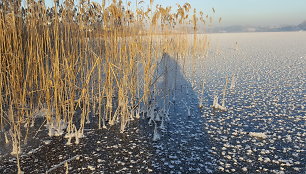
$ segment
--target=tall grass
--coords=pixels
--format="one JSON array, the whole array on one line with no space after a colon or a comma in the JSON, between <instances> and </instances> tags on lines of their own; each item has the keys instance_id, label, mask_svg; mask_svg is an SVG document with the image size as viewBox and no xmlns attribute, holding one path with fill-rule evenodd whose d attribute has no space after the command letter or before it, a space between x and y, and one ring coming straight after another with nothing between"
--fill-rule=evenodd
<instances>
[{"instance_id":1,"label":"tall grass","mask_svg":"<svg viewBox=\"0 0 306 174\"><path fill-rule=\"evenodd\" d=\"M155 6L151 0L149 8L145 9L141 1L135 3L136 8L132 7L131 2L115 1L98 3L82 0L76 5L74 0L65 0L61 5L54 1L54 6L50 8L46 7L43 1L28 0L25 6L21 6L21 1L8 0L0 2L0 131L10 131L13 148L13 152L18 155L21 151L21 143L27 141L28 131L35 122L36 111L44 109L44 114L49 130L49 136L59 136L65 134L69 141L74 137L77 140L83 136L84 127L86 123L90 122L92 116L98 117L97 125L100 129L120 123L120 132L124 132L129 121L139 117L140 110L148 111L150 101L155 95L152 91L157 80L154 74L163 54L167 53L178 60L189 61L199 53L204 53L207 48L207 40L205 36L201 37L196 36L198 19L205 23L204 13L200 11L200 18L194 9L192 15L188 13L192 8L190 4L178 5L176 11L169 7ZM193 40L188 37L190 32L194 33ZM27 133L22 133L23 126Z\"/></svg>"}]
</instances>

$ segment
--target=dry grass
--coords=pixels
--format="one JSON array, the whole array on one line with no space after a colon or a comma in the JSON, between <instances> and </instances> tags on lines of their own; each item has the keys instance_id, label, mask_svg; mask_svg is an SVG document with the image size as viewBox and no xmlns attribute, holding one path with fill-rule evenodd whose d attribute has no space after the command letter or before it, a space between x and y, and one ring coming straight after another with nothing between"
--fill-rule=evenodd
<instances>
[{"instance_id":1,"label":"dry grass","mask_svg":"<svg viewBox=\"0 0 306 174\"><path fill-rule=\"evenodd\" d=\"M53 8L47 8L42 2L28 1L25 9L18 1L9 0L0 2L0 113L0 126L2 131L10 131L11 139L16 154L20 153L20 144L27 139L28 135L21 135L21 129L25 126L28 131L35 120L35 111L44 109L50 136L66 134L67 139L82 137L85 123L89 121L90 115L99 117L97 124L100 129L119 123L121 133L125 130L127 124L130 120L139 117L139 109L148 110L150 100L155 96L151 93L156 81L154 73L161 57L165 53L185 62L189 55L205 54L207 47L207 38L196 36L198 21L205 23L204 13L200 11L200 19L195 9L190 16L192 7L187 3L182 6L178 5L176 13L170 6L165 8L158 5L154 8L153 0L150 0L150 8L144 10L143 2L136 3L136 9L131 7L131 1L125 4L121 1L114 0L109 5L104 1L100 4L82 0L74 7L74 0L66 0L60 5L56 3ZM193 40L186 34L191 30L194 34ZM77 110L81 110L81 114L77 114ZM81 120L75 123L74 120Z\"/></svg>"}]
</instances>

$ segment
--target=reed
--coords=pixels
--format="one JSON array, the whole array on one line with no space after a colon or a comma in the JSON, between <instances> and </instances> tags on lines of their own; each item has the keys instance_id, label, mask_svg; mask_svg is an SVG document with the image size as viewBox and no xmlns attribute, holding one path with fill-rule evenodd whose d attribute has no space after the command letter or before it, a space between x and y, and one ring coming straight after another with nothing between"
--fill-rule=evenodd
<instances>
[{"instance_id":1,"label":"reed","mask_svg":"<svg viewBox=\"0 0 306 174\"><path fill-rule=\"evenodd\" d=\"M46 110L44 115L50 136L62 136L64 133L69 145L74 136L77 143L84 134L85 123L97 124L100 129L120 123L120 132L124 132L129 121L140 118L141 111L146 112L150 111L150 101L159 93L152 93L158 78L154 75L164 52L176 58L178 62L187 61L189 55L193 57L206 52L208 45L206 36L196 36L198 22L197 11L193 9L193 15L189 14L192 8L190 4L178 5L176 11L170 7L154 6L154 1L150 0L150 8L145 9L143 1L136 2L136 8L132 8L131 2L113 1L108 3L104 0L100 4L90 1L80 0L76 5L74 0L64 0L61 5L55 0L52 8L46 7L43 1L26 1L26 5L22 6L20 1L8 0L0 2L0 130L10 130L14 152L18 155L21 151L21 144L26 141L30 127L35 124L35 110ZM204 13L200 11L201 20L204 24ZM23 135L22 130L25 124L27 134ZM194 35L192 40L188 34L191 30ZM166 89L165 97L172 94ZM98 117L97 122L92 122L94 117ZM197 62L192 57L190 61ZM163 103L170 103L166 99ZM165 112L170 109L164 107Z\"/></svg>"}]
</instances>

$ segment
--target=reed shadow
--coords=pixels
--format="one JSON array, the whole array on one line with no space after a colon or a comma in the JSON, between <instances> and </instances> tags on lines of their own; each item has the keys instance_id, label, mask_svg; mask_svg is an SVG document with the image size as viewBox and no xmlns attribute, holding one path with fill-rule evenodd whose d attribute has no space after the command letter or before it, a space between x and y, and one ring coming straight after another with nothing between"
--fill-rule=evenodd
<instances>
[{"instance_id":1,"label":"reed shadow","mask_svg":"<svg viewBox=\"0 0 306 174\"><path fill-rule=\"evenodd\" d=\"M186 111L186 116L191 117L196 114L197 108L198 102L199 104L198 96L191 82L186 78L185 71L182 67L184 63L184 60L182 60L178 57L171 57L168 53L164 53L159 63L158 64L157 69L155 74L157 94L155 92L156 97L158 101L158 106L162 108L164 107L168 108L172 108L172 110L176 110L180 108Z\"/></svg>"},{"instance_id":2,"label":"reed shadow","mask_svg":"<svg viewBox=\"0 0 306 174\"><path fill-rule=\"evenodd\" d=\"M199 101L197 92L190 81L186 76L182 67L182 63L183 61L176 57L172 57L168 54L164 53L159 64L155 75L158 79L157 83L158 93L158 104L160 108L169 107L169 116L170 120L168 121L166 130L162 130L162 137L154 146L156 149L156 155L154 163L159 166L155 172L169 172L176 170L185 173L195 172L200 168L201 172L206 170L203 164L211 160L207 154L209 149L211 147L208 134L204 128L204 120L198 107ZM169 162L172 165L168 165Z\"/></svg>"}]
</instances>

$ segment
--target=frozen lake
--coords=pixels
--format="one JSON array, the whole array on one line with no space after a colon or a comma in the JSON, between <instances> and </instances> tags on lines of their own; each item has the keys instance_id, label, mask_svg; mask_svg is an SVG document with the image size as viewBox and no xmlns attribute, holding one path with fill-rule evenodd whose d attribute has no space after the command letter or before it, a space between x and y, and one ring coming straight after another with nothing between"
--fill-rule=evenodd
<instances>
[{"instance_id":1,"label":"frozen lake","mask_svg":"<svg viewBox=\"0 0 306 174\"><path fill-rule=\"evenodd\" d=\"M196 70L196 79L198 90L201 85L201 81L205 80L204 93L205 106L201 113L204 121L204 129L208 132L212 146L212 153L216 155L216 163L220 172L240 172L247 171L253 173L277 173L281 172L290 173L306 173L306 166L306 115L305 103L306 99L306 32L286 33L250 33L228 34L213 34L209 36L212 47L207 57ZM222 98L222 92L227 74L229 78L229 87L234 75L235 84L227 93L225 101L228 112L215 112L209 108L215 94ZM267 137L262 138L258 137L258 132Z\"/></svg>"},{"instance_id":2,"label":"frozen lake","mask_svg":"<svg viewBox=\"0 0 306 174\"><path fill-rule=\"evenodd\" d=\"M168 141L165 150L158 150L159 154L168 153L172 150L179 154L183 153L183 157L179 158L180 163L172 168L165 166L169 162L157 162L159 171L172 171L176 169L175 173L180 171L194 173L219 173L306 173L306 111L305 107L306 101L306 32L287 32L285 33L247 33L213 34L208 35L211 47L206 57L198 57L193 70L192 61L187 61L185 70L188 83L190 83L188 92L177 90L180 95L172 114L173 123L169 126L169 133L178 137ZM220 105L227 77L228 80L225 98L225 106L227 111L223 112L212 109L214 97L218 95ZM188 113L184 103L190 103L192 119L185 118ZM198 109L197 105L202 99L203 109ZM188 154L184 153L185 148L189 150ZM189 168L178 168L189 165ZM176 146L170 142L178 142Z\"/></svg>"},{"instance_id":3,"label":"frozen lake","mask_svg":"<svg viewBox=\"0 0 306 174\"><path fill-rule=\"evenodd\" d=\"M193 73L191 61L186 62L185 75L181 72L177 77L178 81L175 92L176 96L170 108L170 121L166 123L164 131L158 128L161 139L155 142L152 141L154 126L149 126L144 119L138 124L133 121L126 132L121 135L116 128L108 130L97 130L87 127L85 134L79 145L68 146L64 145L66 140L61 137L49 138L46 131L40 132L36 139L40 139L40 144L33 148L26 148L21 156L22 168L26 173L41 173L46 171L63 161L75 157L72 161L67 162L69 173L210 173L291 173L301 174L306 172L306 84L306 32L288 32L284 33L245 33L223 34L209 34L210 48L206 57L197 57ZM16 171L15 159L8 155L2 155L0 159L0 173L11 173ZM219 103L221 104L226 78L228 78L227 90L224 99L227 111L219 111L211 108L215 96L219 96ZM53 171L55 173L65 173L67 167L63 166ZM202 100L202 108L197 107Z\"/></svg>"}]
</instances>

